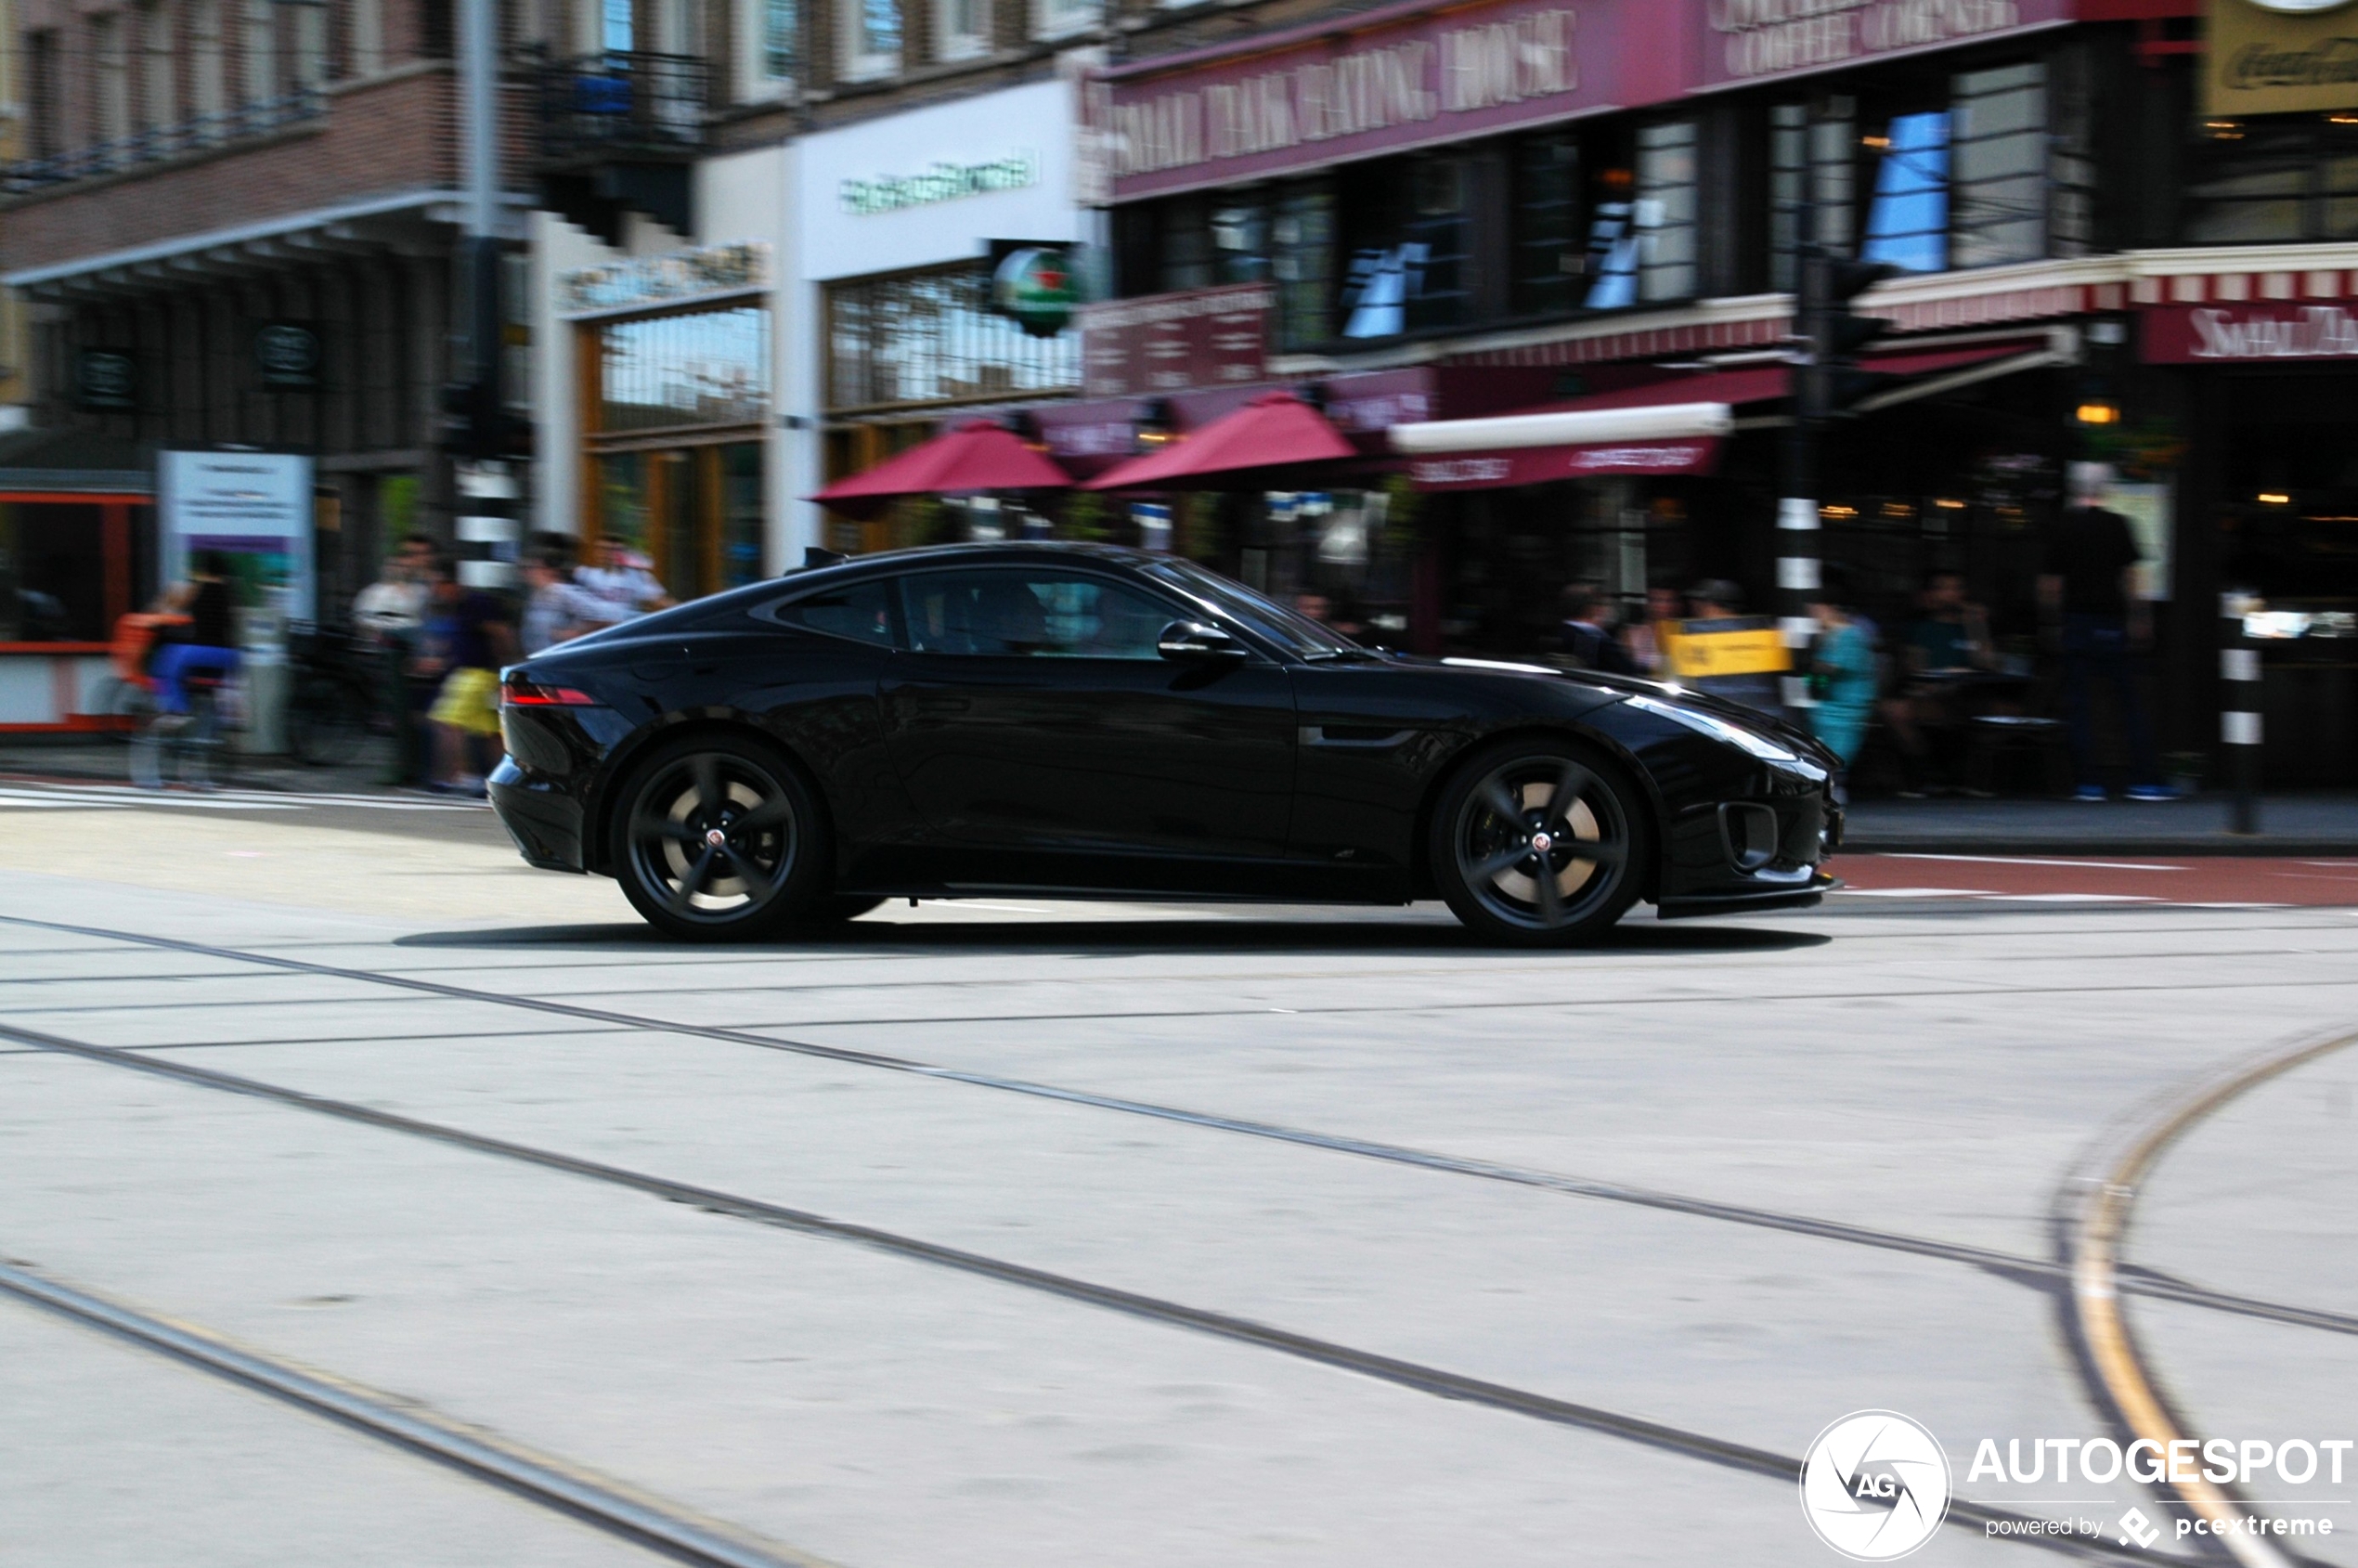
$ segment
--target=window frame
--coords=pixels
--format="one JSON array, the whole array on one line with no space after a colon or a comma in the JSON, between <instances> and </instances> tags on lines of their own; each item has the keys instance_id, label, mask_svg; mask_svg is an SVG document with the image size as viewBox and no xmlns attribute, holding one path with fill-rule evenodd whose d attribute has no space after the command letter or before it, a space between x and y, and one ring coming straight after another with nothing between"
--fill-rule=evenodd
<instances>
[{"instance_id":1,"label":"window frame","mask_svg":"<svg viewBox=\"0 0 2358 1568\"><path fill-rule=\"evenodd\" d=\"M838 51L838 80L849 84L884 80L900 73L907 48L906 19L900 13L899 0L838 0L836 17L840 36ZM894 43L889 51L869 50L868 6L880 3L891 6L895 19Z\"/></svg>"},{"instance_id":2,"label":"window frame","mask_svg":"<svg viewBox=\"0 0 2358 1568\"><path fill-rule=\"evenodd\" d=\"M937 63L953 63L986 58L993 52L991 0L932 0L933 58ZM961 31L953 24L960 8L972 6L978 27L974 31Z\"/></svg>"},{"instance_id":3,"label":"window frame","mask_svg":"<svg viewBox=\"0 0 2358 1568\"><path fill-rule=\"evenodd\" d=\"M910 652L910 641L899 581L907 572L895 572L799 586L793 592L765 601L751 609L750 615L783 630L889 654ZM888 626L889 642L880 643L845 633L827 631L812 626L782 618L786 611L806 601L828 593L847 591L873 586L882 590Z\"/></svg>"}]
</instances>

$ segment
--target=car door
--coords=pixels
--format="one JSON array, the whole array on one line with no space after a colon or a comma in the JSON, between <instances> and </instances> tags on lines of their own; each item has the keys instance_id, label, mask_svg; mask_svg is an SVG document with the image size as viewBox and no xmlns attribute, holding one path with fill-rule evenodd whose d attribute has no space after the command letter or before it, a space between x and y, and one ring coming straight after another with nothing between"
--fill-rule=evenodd
<instances>
[{"instance_id":1,"label":"car door","mask_svg":"<svg viewBox=\"0 0 2358 1568\"><path fill-rule=\"evenodd\" d=\"M940 857L944 882L1167 890L1225 890L1239 863L1278 862L1286 852L1296 738L1292 692L1282 667L1257 650L1239 660L1173 662L1156 645L1170 621L1204 616L1134 581L1054 563L980 565L911 573L900 578L906 643L884 678L883 706L894 762Z\"/></svg>"}]
</instances>

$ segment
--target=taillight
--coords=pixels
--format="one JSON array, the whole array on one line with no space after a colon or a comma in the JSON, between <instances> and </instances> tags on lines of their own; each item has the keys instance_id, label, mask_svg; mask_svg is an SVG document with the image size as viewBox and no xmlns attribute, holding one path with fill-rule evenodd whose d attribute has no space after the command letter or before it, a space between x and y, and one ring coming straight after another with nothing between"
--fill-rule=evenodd
<instances>
[{"instance_id":1,"label":"taillight","mask_svg":"<svg viewBox=\"0 0 2358 1568\"><path fill-rule=\"evenodd\" d=\"M540 684L519 678L511 678L501 688L501 706L522 707L545 706L600 706L598 699L577 689Z\"/></svg>"}]
</instances>

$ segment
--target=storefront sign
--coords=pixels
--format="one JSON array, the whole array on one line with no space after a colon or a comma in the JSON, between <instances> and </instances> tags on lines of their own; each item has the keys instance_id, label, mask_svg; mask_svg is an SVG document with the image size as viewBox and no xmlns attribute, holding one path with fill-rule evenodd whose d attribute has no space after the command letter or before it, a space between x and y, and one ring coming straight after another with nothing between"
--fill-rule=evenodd
<instances>
[{"instance_id":1,"label":"storefront sign","mask_svg":"<svg viewBox=\"0 0 2358 1568\"><path fill-rule=\"evenodd\" d=\"M1898 54L1958 45L2071 20L2071 0L1700 0L1708 34L1704 67L1707 85L1761 80Z\"/></svg>"},{"instance_id":2,"label":"storefront sign","mask_svg":"<svg viewBox=\"0 0 2358 1568\"><path fill-rule=\"evenodd\" d=\"M136 360L129 354L111 350L82 349L75 359L75 391L77 407L86 411L135 411L137 408Z\"/></svg>"},{"instance_id":3,"label":"storefront sign","mask_svg":"<svg viewBox=\"0 0 2358 1568\"><path fill-rule=\"evenodd\" d=\"M2358 359L2358 316L2347 305L2284 302L2248 305L2155 307L2143 312L2143 358L2149 364L2219 364L2344 359Z\"/></svg>"},{"instance_id":4,"label":"storefront sign","mask_svg":"<svg viewBox=\"0 0 2358 1568\"><path fill-rule=\"evenodd\" d=\"M1096 397L1133 395L1258 382L1266 376L1267 319L1276 301L1273 288L1263 284L1245 284L1087 306L1082 309L1084 396Z\"/></svg>"},{"instance_id":5,"label":"storefront sign","mask_svg":"<svg viewBox=\"0 0 2358 1568\"><path fill-rule=\"evenodd\" d=\"M2222 117L2339 109L2358 106L2358 3L2336 0L2323 6L2303 4L2299 0L2209 0L2204 75L2206 112Z\"/></svg>"},{"instance_id":6,"label":"storefront sign","mask_svg":"<svg viewBox=\"0 0 2358 1568\"><path fill-rule=\"evenodd\" d=\"M309 390L317 388L322 349L316 330L305 323L276 320L257 328L253 342L253 356L261 386L274 390Z\"/></svg>"},{"instance_id":7,"label":"storefront sign","mask_svg":"<svg viewBox=\"0 0 2358 1568\"><path fill-rule=\"evenodd\" d=\"M1069 325L1081 298L1077 274L1066 247L994 240L990 247L991 265L991 300L992 310L1016 321L1030 336L1055 337Z\"/></svg>"},{"instance_id":8,"label":"storefront sign","mask_svg":"<svg viewBox=\"0 0 2358 1568\"><path fill-rule=\"evenodd\" d=\"M841 180L837 190L842 210L853 215L865 216L898 212L991 192L1029 188L1039 182L1040 161L1036 152L1019 151L976 163L936 162L921 173L899 176L886 175Z\"/></svg>"},{"instance_id":9,"label":"storefront sign","mask_svg":"<svg viewBox=\"0 0 2358 1568\"><path fill-rule=\"evenodd\" d=\"M1600 476L1690 474L1708 472L1716 460L1719 443L1711 437L1691 439L1548 447L1416 459L1409 466L1410 479L1422 490L1446 490L1509 487Z\"/></svg>"},{"instance_id":10,"label":"storefront sign","mask_svg":"<svg viewBox=\"0 0 2358 1568\"><path fill-rule=\"evenodd\" d=\"M764 242L751 241L628 260L566 273L559 280L560 310L569 316L588 315L694 299L707 295L735 293L767 286L770 280L770 246Z\"/></svg>"},{"instance_id":11,"label":"storefront sign","mask_svg":"<svg viewBox=\"0 0 2358 1568\"><path fill-rule=\"evenodd\" d=\"M1246 178L1560 117L1610 100L1615 10L1594 1L1519 0L1406 19L1390 27L1326 36L1191 70L1114 80L1089 102L1096 129L1107 146L1118 199Z\"/></svg>"}]
</instances>

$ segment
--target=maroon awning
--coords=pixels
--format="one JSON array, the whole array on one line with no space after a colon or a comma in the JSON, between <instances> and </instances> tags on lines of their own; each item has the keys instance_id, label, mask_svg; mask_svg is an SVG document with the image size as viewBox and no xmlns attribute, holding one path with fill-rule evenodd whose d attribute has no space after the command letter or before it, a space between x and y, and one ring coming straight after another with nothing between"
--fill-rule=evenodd
<instances>
[{"instance_id":1,"label":"maroon awning","mask_svg":"<svg viewBox=\"0 0 2358 1568\"><path fill-rule=\"evenodd\" d=\"M1448 490L1523 486L1561 480L1619 474L1650 475L1694 474L1711 472L1722 442L1714 436L1672 440L1612 442L1475 452L1419 458L1410 460L1407 471L1418 489Z\"/></svg>"},{"instance_id":2,"label":"maroon awning","mask_svg":"<svg viewBox=\"0 0 2358 1568\"><path fill-rule=\"evenodd\" d=\"M890 500L913 496L953 496L1070 488L1071 478L1051 460L1009 431L991 421L972 419L861 473L837 481L808 499L857 517Z\"/></svg>"},{"instance_id":3,"label":"maroon awning","mask_svg":"<svg viewBox=\"0 0 2358 1568\"><path fill-rule=\"evenodd\" d=\"M1160 449L1121 463L1080 486L1089 490L1187 488L1196 481L1248 471L1285 469L1358 457L1355 447L1319 412L1289 392L1272 392L1196 431L1176 437Z\"/></svg>"}]
</instances>

